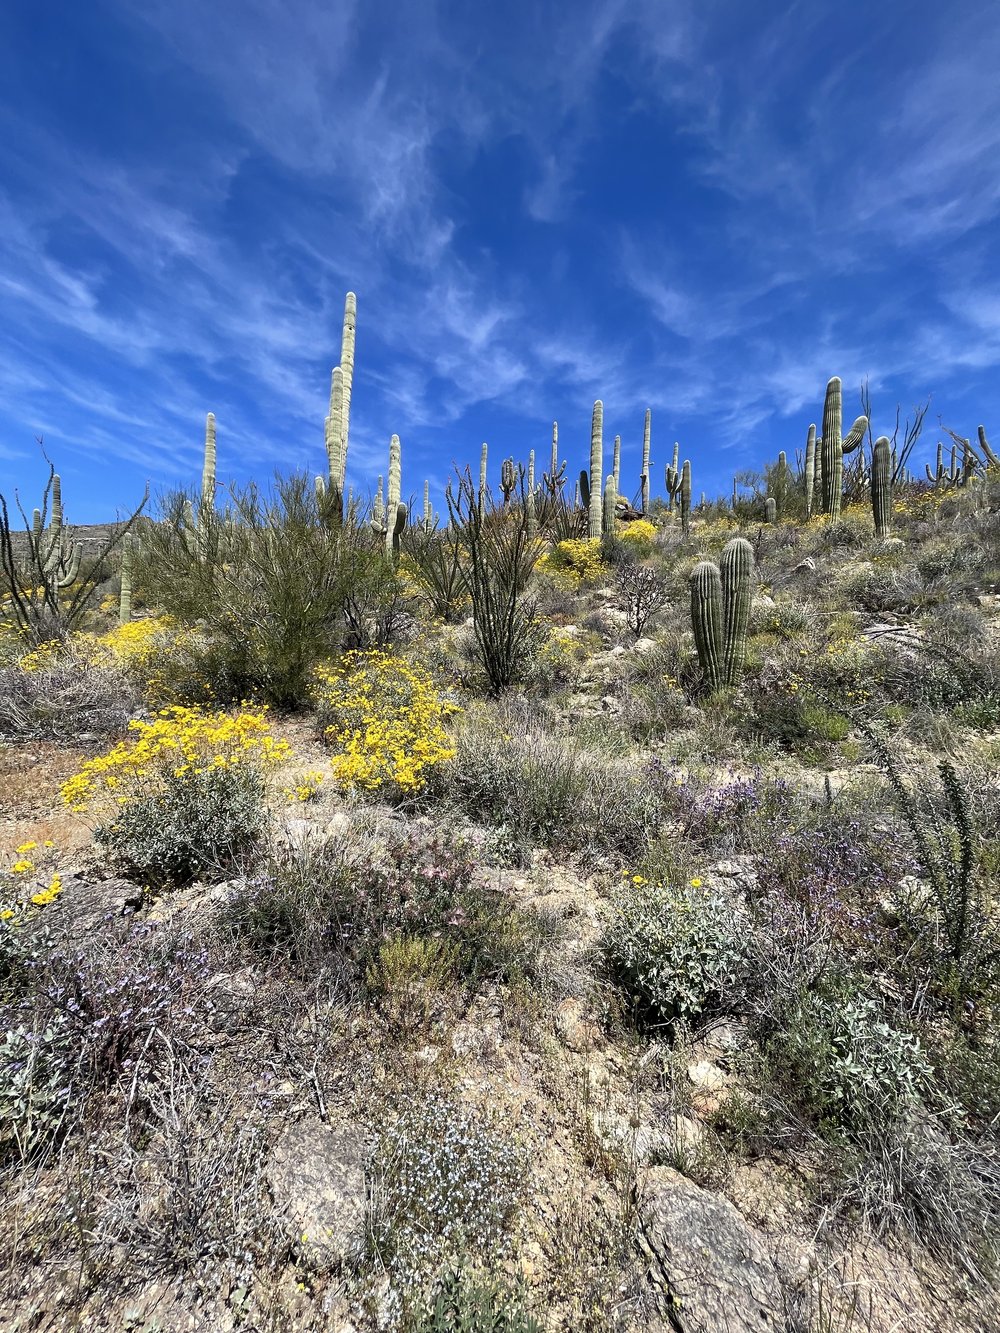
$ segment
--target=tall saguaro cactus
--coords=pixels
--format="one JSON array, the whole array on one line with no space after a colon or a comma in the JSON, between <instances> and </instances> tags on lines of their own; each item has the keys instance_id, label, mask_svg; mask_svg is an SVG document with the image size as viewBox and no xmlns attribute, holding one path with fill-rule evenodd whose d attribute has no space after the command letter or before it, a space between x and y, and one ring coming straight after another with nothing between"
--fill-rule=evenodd
<instances>
[{"instance_id":1,"label":"tall saguaro cactus","mask_svg":"<svg viewBox=\"0 0 1000 1333\"><path fill-rule=\"evenodd\" d=\"M642 455L641 488L641 512L644 517L648 515L650 494L650 448L651 426L651 409L646 408L644 423Z\"/></svg>"},{"instance_id":2,"label":"tall saguaro cactus","mask_svg":"<svg viewBox=\"0 0 1000 1333\"><path fill-rule=\"evenodd\" d=\"M535 450L530 450L528 461L527 486L525 497L525 519L528 538L533 540L536 536L538 528L537 521L535 487Z\"/></svg>"},{"instance_id":3,"label":"tall saguaro cactus","mask_svg":"<svg viewBox=\"0 0 1000 1333\"><path fill-rule=\"evenodd\" d=\"M481 453L478 496L478 503L480 514L484 512L486 500L488 469L488 445L484 441L481 447Z\"/></svg>"},{"instance_id":4,"label":"tall saguaro cactus","mask_svg":"<svg viewBox=\"0 0 1000 1333\"><path fill-rule=\"evenodd\" d=\"M206 418L206 425L201 494L201 510L213 512L215 500L217 451L216 442L216 420L213 412L208 412Z\"/></svg>"},{"instance_id":5,"label":"tall saguaro cactus","mask_svg":"<svg viewBox=\"0 0 1000 1333\"><path fill-rule=\"evenodd\" d=\"M690 576L691 611L692 623L699 660L711 690L736 684L745 660L754 568L753 548L745 538L734 538L724 547L719 567L707 560L698 563Z\"/></svg>"},{"instance_id":6,"label":"tall saguaro cactus","mask_svg":"<svg viewBox=\"0 0 1000 1333\"><path fill-rule=\"evenodd\" d=\"M681 473L680 498L681 526L684 537L689 536L691 507L691 466L689 460L684 460Z\"/></svg>"},{"instance_id":7,"label":"tall saguaro cactus","mask_svg":"<svg viewBox=\"0 0 1000 1333\"><path fill-rule=\"evenodd\" d=\"M810 424L807 436L804 469L804 483L805 515L808 520L811 516L813 507L816 469L816 424Z\"/></svg>"},{"instance_id":8,"label":"tall saguaro cactus","mask_svg":"<svg viewBox=\"0 0 1000 1333\"><path fill-rule=\"evenodd\" d=\"M134 549L132 535L127 534L122 543L122 552L120 574L119 623L123 625L130 623L132 618L132 604Z\"/></svg>"},{"instance_id":9,"label":"tall saguaro cactus","mask_svg":"<svg viewBox=\"0 0 1000 1333\"><path fill-rule=\"evenodd\" d=\"M603 461L603 402L599 399L593 403L590 464L588 481L589 485L588 508L588 538L597 540L601 539L603 518L602 489Z\"/></svg>"},{"instance_id":10,"label":"tall saguaro cactus","mask_svg":"<svg viewBox=\"0 0 1000 1333\"><path fill-rule=\"evenodd\" d=\"M887 436L881 436L876 441L873 448L871 475L871 496L876 537L882 541L889 536L891 529L892 502L891 489L892 468L891 463L891 444Z\"/></svg>"},{"instance_id":11,"label":"tall saguaro cactus","mask_svg":"<svg viewBox=\"0 0 1000 1333\"><path fill-rule=\"evenodd\" d=\"M621 436L617 434L614 438L613 451L613 472L615 483L616 491L620 490L620 473L621 451Z\"/></svg>"},{"instance_id":12,"label":"tall saguaro cactus","mask_svg":"<svg viewBox=\"0 0 1000 1333\"><path fill-rule=\"evenodd\" d=\"M602 518L602 536L608 538L615 536L616 522L617 490L614 474L610 473L606 479L604 488Z\"/></svg>"},{"instance_id":13,"label":"tall saguaro cactus","mask_svg":"<svg viewBox=\"0 0 1000 1333\"><path fill-rule=\"evenodd\" d=\"M342 334L341 367L343 377L340 437L340 460L339 487L342 494L345 484L355 352L357 306L355 293L350 292L346 293Z\"/></svg>"},{"instance_id":14,"label":"tall saguaro cactus","mask_svg":"<svg viewBox=\"0 0 1000 1333\"><path fill-rule=\"evenodd\" d=\"M394 540L397 549L402 525L396 533L398 522L398 511L400 507L401 481L401 448L400 437L393 433L390 442L388 479L386 505L386 551L391 555L394 548Z\"/></svg>"},{"instance_id":15,"label":"tall saguaro cactus","mask_svg":"<svg viewBox=\"0 0 1000 1333\"><path fill-rule=\"evenodd\" d=\"M822 461L822 493L823 511L834 520L839 518L842 505L843 481L843 456L852 452L862 443L868 425L868 417L858 416L847 437L842 439L842 386L840 378L835 376L830 379L827 386L824 408L821 457Z\"/></svg>"}]
</instances>

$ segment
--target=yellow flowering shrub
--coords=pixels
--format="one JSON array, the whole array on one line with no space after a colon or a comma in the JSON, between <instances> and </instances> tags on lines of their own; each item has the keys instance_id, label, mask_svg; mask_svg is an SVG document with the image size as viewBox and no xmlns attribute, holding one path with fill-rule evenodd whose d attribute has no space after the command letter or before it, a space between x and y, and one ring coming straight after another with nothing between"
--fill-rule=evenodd
<instances>
[{"instance_id":1,"label":"yellow flowering shrub","mask_svg":"<svg viewBox=\"0 0 1000 1333\"><path fill-rule=\"evenodd\" d=\"M276 740L270 732L265 709L227 713L175 705L162 710L151 722L133 720L128 727L133 736L118 743L112 750L87 762L80 771L61 785L62 802L81 813L98 806L125 805L129 800L154 792L172 778L198 777L210 770L228 769L250 764L264 769L285 762L292 754L287 742Z\"/></svg>"},{"instance_id":2,"label":"yellow flowering shrub","mask_svg":"<svg viewBox=\"0 0 1000 1333\"><path fill-rule=\"evenodd\" d=\"M14 859L0 875L0 925L7 928L18 925L33 909L44 908L56 899L63 889L61 876L54 870L53 853L54 843L48 840L41 844L30 840L15 848Z\"/></svg>"},{"instance_id":3,"label":"yellow flowering shrub","mask_svg":"<svg viewBox=\"0 0 1000 1333\"><path fill-rule=\"evenodd\" d=\"M431 770L455 756L443 723L447 716L458 710L440 697L428 672L406 659L379 651L350 652L335 666L321 666L315 670L312 694L324 726L324 736L336 751L330 763L340 786L397 795L415 794L425 786Z\"/></svg>"},{"instance_id":4,"label":"yellow flowering shrub","mask_svg":"<svg viewBox=\"0 0 1000 1333\"><path fill-rule=\"evenodd\" d=\"M596 581L606 569L601 556L601 542L596 539L579 538L559 541L552 550L542 555L536 565L536 569L545 571L567 587Z\"/></svg>"},{"instance_id":5,"label":"yellow flowering shrub","mask_svg":"<svg viewBox=\"0 0 1000 1333\"><path fill-rule=\"evenodd\" d=\"M644 546L652 542L657 530L653 523L645 519L638 519L620 526L619 536L620 540L640 546Z\"/></svg>"}]
</instances>

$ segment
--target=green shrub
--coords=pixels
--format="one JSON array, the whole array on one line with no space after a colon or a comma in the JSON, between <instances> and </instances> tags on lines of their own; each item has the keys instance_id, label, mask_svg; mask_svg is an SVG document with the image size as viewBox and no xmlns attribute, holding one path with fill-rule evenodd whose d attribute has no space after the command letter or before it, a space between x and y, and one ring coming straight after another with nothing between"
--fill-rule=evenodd
<instances>
[{"instance_id":1,"label":"green shrub","mask_svg":"<svg viewBox=\"0 0 1000 1333\"><path fill-rule=\"evenodd\" d=\"M412 1333L542 1333L542 1325L526 1311L523 1297L520 1292L508 1289L500 1282L463 1270L447 1274L438 1285L428 1310L417 1315L411 1326Z\"/></svg>"},{"instance_id":2,"label":"green shrub","mask_svg":"<svg viewBox=\"0 0 1000 1333\"><path fill-rule=\"evenodd\" d=\"M722 1011L734 1003L742 988L744 953L740 940L739 914L730 900L702 888L697 880L682 888L642 882L638 875L627 881L616 901L602 944L611 973L642 1017L667 1026L681 1019L691 1021Z\"/></svg>"},{"instance_id":3,"label":"green shrub","mask_svg":"<svg viewBox=\"0 0 1000 1333\"><path fill-rule=\"evenodd\" d=\"M99 824L95 831L96 842L107 848L123 875L154 890L185 884L197 878L222 878L235 873L259 844L267 823L264 779L258 770L248 765L208 769L200 773L165 776L158 792L127 802L110 822Z\"/></svg>"}]
</instances>

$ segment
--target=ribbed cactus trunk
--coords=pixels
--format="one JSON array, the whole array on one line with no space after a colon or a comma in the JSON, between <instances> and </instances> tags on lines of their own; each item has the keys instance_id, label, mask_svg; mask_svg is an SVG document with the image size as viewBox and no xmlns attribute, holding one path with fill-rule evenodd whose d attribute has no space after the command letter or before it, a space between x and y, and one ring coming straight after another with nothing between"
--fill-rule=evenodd
<instances>
[{"instance_id":1,"label":"ribbed cactus trunk","mask_svg":"<svg viewBox=\"0 0 1000 1333\"><path fill-rule=\"evenodd\" d=\"M201 512L214 512L216 481L217 448L216 441L216 420L214 414L209 412L206 417L206 425L201 494Z\"/></svg>"},{"instance_id":2,"label":"ribbed cactus trunk","mask_svg":"<svg viewBox=\"0 0 1000 1333\"><path fill-rule=\"evenodd\" d=\"M979 425L977 430L979 443L985 459L988 468L1000 470L1000 458L993 450L990 445L983 425Z\"/></svg>"},{"instance_id":3,"label":"ribbed cactus trunk","mask_svg":"<svg viewBox=\"0 0 1000 1333\"><path fill-rule=\"evenodd\" d=\"M119 623L123 625L130 623L132 618L132 598L134 554L131 535L126 535L122 547L120 578Z\"/></svg>"},{"instance_id":4,"label":"ribbed cactus trunk","mask_svg":"<svg viewBox=\"0 0 1000 1333\"><path fill-rule=\"evenodd\" d=\"M433 515L430 500L429 481L425 479L424 488L423 515L423 525L425 533L430 533L433 526Z\"/></svg>"},{"instance_id":5,"label":"ribbed cactus trunk","mask_svg":"<svg viewBox=\"0 0 1000 1333\"><path fill-rule=\"evenodd\" d=\"M537 519L535 497L535 452L531 449L528 460L527 487L525 498L525 518L526 530L529 540L533 540L537 534Z\"/></svg>"},{"instance_id":6,"label":"ribbed cactus trunk","mask_svg":"<svg viewBox=\"0 0 1000 1333\"><path fill-rule=\"evenodd\" d=\"M599 540L602 534L603 513L602 496L603 452L603 402L597 399L593 406L590 463L588 482L589 486L588 507L588 538Z\"/></svg>"},{"instance_id":7,"label":"ribbed cactus trunk","mask_svg":"<svg viewBox=\"0 0 1000 1333\"><path fill-rule=\"evenodd\" d=\"M401 484L401 447L399 435L393 434L390 441L386 512L387 516L386 527L386 550L391 555L394 549L398 550L398 537L395 526L398 519L398 510L400 506Z\"/></svg>"},{"instance_id":8,"label":"ribbed cactus trunk","mask_svg":"<svg viewBox=\"0 0 1000 1333\"><path fill-rule=\"evenodd\" d=\"M680 500L681 522L682 533L685 537L689 535L691 508L691 466L689 460L685 460L681 472Z\"/></svg>"},{"instance_id":9,"label":"ribbed cactus trunk","mask_svg":"<svg viewBox=\"0 0 1000 1333\"><path fill-rule=\"evenodd\" d=\"M336 366L332 373L329 412L325 422L325 441L328 460L329 489L335 505L339 503L342 509L342 467L344 380L342 366Z\"/></svg>"},{"instance_id":10,"label":"ribbed cactus trunk","mask_svg":"<svg viewBox=\"0 0 1000 1333\"><path fill-rule=\"evenodd\" d=\"M649 511L650 489L650 449L651 427L651 409L646 409L644 420L642 455L641 486L641 512L643 516L647 516Z\"/></svg>"},{"instance_id":11,"label":"ribbed cactus trunk","mask_svg":"<svg viewBox=\"0 0 1000 1333\"><path fill-rule=\"evenodd\" d=\"M873 448L871 476L871 496L876 538L883 540L889 536L891 531L892 501L892 488L891 445L887 436L877 438Z\"/></svg>"},{"instance_id":12,"label":"ribbed cactus trunk","mask_svg":"<svg viewBox=\"0 0 1000 1333\"><path fill-rule=\"evenodd\" d=\"M616 493L620 490L621 441L620 435L614 436L613 455L613 474L615 483Z\"/></svg>"},{"instance_id":13,"label":"ribbed cactus trunk","mask_svg":"<svg viewBox=\"0 0 1000 1333\"><path fill-rule=\"evenodd\" d=\"M754 558L752 545L745 538L733 538L723 548L720 564L725 630L724 675L726 685L732 686L736 684L745 663L752 593L752 583L754 571Z\"/></svg>"},{"instance_id":14,"label":"ribbed cactus trunk","mask_svg":"<svg viewBox=\"0 0 1000 1333\"><path fill-rule=\"evenodd\" d=\"M615 536L616 521L617 489L614 474L610 473L606 479L604 488L602 520L602 536L606 538Z\"/></svg>"},{"instance_id":15,"label":"ribbed cactus trunk","mask_svg":"<svg viewBox=\"0 0 1000 1333\"><path fill-rule=\"evenodd\" d=\"M373 528L381 533L386 525L386 521L384 497L384 479L380 474L377 479L377 490L372 505L371 523Z\"/></svg>"},{"instance_id":16,"label":"ribbed cactus trunk","mask_svg":"<svg viewBox=\"0 0 1000 1333\"><path fill-rule=\"evenodd\" d=\"M697 563L690 577L691 616L696 647L700 663L711 690L718 689L723 680L725 643L724 634L724 619L720 570L714 563L708 560Z\"/></svg>"},{"instance_id":17,"label":"ribbed cactus trunk","mask_svg":"<svg viewBox=\"0 0 1000 1333\"><path fill-rule=\"evenodd\" d=\"M828 383L824 407L822 447L822 487L823 509L834 521L840 517L843 494L843 458L862 443L868 423L866 417L862 416L856 419L848 436L842 439L842 385L839 377L832 377Z\"/></svg>"},{"instance_id":18,"label":"ribbed cactus trunk","mask_svg":"<svg viewBox=\"0 0 1000 1333\"><path fill-rule=\"evenodd\" d=\"M558 453L558 423L553 421L552 434L550 472L550 477L555 478L558 474L559 470Z\"/></svg>"},{"instance_id":19,"label":"ribbed cactus trunk","mask_svg":"<svg viewBox=\"0 0 1000 1333\"><path fill-rule=\"evenodd\" d=\"M488 446L485 441L481 447L481 455L479 481L478 501L480 516L485 512L485 508L487 487L488 465Z\"/></svg>"},{"instance_id":20,"label":"ribbed cactus trunk","mask_svg":"<svg viewBox=\"0 0 1000 1333\"><path fill-rule=\"evenodd\" d=\"M804 480L805 514L807 519L811 517L813 508L814 497L816 462L816 424L811 424L808 429L805 457Z\"/></svg>"},{"instance_id":21,"label":"ribbed cactus trunk","mask_svg":"<svg viewBox=\"0 0 1000 1333\"><path fill-rule=\"evenodd\" d=\"M765 500L765 521L769 524L775 524L777 517L777 504L774 497L768 496Z\"/></svg>"},{"instance_id":22,"label":"ribbed cactus trunk","mask_svg":"<svg viewBox=\"0 0 1000 1333\"><path fill-rule=\"evenodd\" d=\"M355 356L356 318L357 310L355 293L348 292L345 299L345 305L342 336L341 366L343 381L342 385L339 458L340 468L338 480L340 492L343 495L346 479L346 471L353 378Z\"/></svg>"},{"instance_id":23,"label":"ribbed cactus trunk","mask_svg":"<svg viewBox=\"0 0 1000 1333\"><path fill-rule=\"evenodd\" d=\"M504 507L508 505L517 483L517 474L513 458L503 460L501 467L501 487Z\"/></svg>"}]
</instances>

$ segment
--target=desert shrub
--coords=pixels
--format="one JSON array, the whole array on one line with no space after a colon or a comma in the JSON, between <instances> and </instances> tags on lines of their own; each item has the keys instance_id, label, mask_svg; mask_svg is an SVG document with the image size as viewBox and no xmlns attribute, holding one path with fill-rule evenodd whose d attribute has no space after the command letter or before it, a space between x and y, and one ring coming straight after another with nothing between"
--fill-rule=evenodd
<instances>
[{"instance_id":1,"label":"desert shrub","mask_svg":"<svg viewBox=\"0 0 1000 1333\"><path fill-rule=\"evenodd\" d=\"M327 741L336 751L331 761L336 780L346 789L359 789L399 798L424 789L433 771L455 755L442 722L458 709L441 698L426 670L405 659L376 651L348 653L335 667L317 666L311 693Z\"/></svg>"},{"instance_id":2,"label":"desert shrub","mask_svg":"<svg viewBox=\"0 0 1000 1333\"><path fill-rule=\"evenodd\" d=\"M57 1016L52 1023L20 1023L0 1033L0 1162L30 1160L57 1141L65 1126L75 1067L72 1044L66 1023Z\"/></svg>"},{"instance_id":3,"label":"desert shrub","mask_svg":"<svg viewBox=\"0 0 1000 1333\"><path fill-rule=\"evenodd\" d=\"M669 592L666 582L661 575L649 567L637 564L620 564L617 571L617 583L625 611L628 628L638 638L651 618L669 602Z\"/></svg>"},{"instance_id":4,"label":"desert shrub","mask_svg":"<svg viewBox=\"0 0 1000 1333\"><path fill-rule=\"evenodd\" d=\"M519 1291L511 1289L501 1281L465 1270L459 1270L445 1275L437 1285L427 1311L416 1314L411 1327L413 1333L542 1333L542 1325L527 1311L523 1295Z\"/></svg>"},{"instance_id":5,"label":"desert shrub","mask_svg":"<svg viewBox=\"0 0 1000 1333\"><path fill-rule=\"evenodd\" d=\"M129 726L136 738L121 742L108 753L89 761L60 788L64 803L97 819L96 839L108 848L125 873L152 888L187 882L199 875L223 875L256 845L266 825L264 771L289 757L289 746L272 738L263 712L215 713L177 706L163 710L152 722L133 721Z\"/></svg>"},{"instance_id":6,"label":"desert shrub","mask_svg":"<svg viewBox=\"0 0 1000 1333\"><path fill-rule=\"evenodd\" d=\"M447 623L457 620L468 605L469 600L461 541L458 531L450 527L442 531L425 529L420 523L406 527L402 541L408 568L429 603L432 613Z\"/></svg>"},{"instance_id":7,"label":"desert shrub","mask_svg":"<svg viewBox=\"0 0 1000 1333\"><path fill-rule=\"evenodd\" d=\"M476 878L472 852L460 841L435 832L393 836L384 847L340 842L276 850L261 872L237 889L224 910L229 927L244 944L268 959L287 961L307 975L321 968L337 970L356 982L366 977L377 991L389 974L426 969L432 974L447 972L454 983L509 982L537 976L540 959L552 936L552 925L535 913L518 907L505 893L484 888ZM448 946L437 953L425 941L446 940Z\"/></svg>"},{"instance_id":8,"label":"desert shrub","mask_svg":"<svg viewBox=\"0 0 1000 1333\"><path fill-rule=\"evenodd\" d=\"M601 554L601 540L585 538L569 538L556 543L551 550L539 559L538 568L562 583L571 587L594 583L600 579L605 570Z\"/></svg>"},{"instance_id":9,"label":"desert shrub","mask_svg":"<svg viewBox=\"0 0 1000 1333\"><path fill-rule=\"evenodd\" d=\"M531 847L539 845L598 856L609 853L634 854L648 843L650 832L664 815L658 769L643 770L593 754L575 740L547 734L544 723L516 707L501 713L489 712L467 720L456 738L456 757L449 774L449 794L470 817L501 828L512 860L523 860Z\"/></svg>"},{"instance_id":10,"label":"desert shrub","mask_svg":"<svg viewBox=\"0 0 1000 1333\"><path fill-rule=\"evenodd\" d=\"M373 1164L376 1175L375 1208L369 1222L372 1242L387 1271L402 1308L415 1314L428 1309L448 1275L470 1263L488 1276L497 1273L514 1256L520 1212L525 1201L528 1178L527 1154L492 1119L437 1092L406 1107L383 1132Z\"/></svg>"},{"instance_id":11,"label":"desert shrub","mask_svg":"<svg viewBox=\"0 0 1000 1333\"><path fill-rule=\"evenodd\" d=\"M522 681L543 637L536 616L536 603L525 591L541 552L541 541L529 531L528 511L525 503L523 470L520 476L520 502L498 509L489 494L479 493L468 470L458 474L458 492L446 491L451 522L461 532L461 541L467 556L466 583L472 604L473 629L479 661L491 694L501 694Z\"/></svg>"},{"instance_id":12,"label":"desert shrub","mask_svg":"<svg viewBox=\"0 0 1000 1333\"><path fill-rule=\"evenodd\" d=\"M118 735L124 731L138 701L137 694L124 672L113 663L95 664L86 653L77 652L71 640L65 644L47 644L0 670L0 737L12 740L54 739L72 742Z\"/></svg>"},{"instance_id":13,"label":"desert shrub","mask_svg":"<svg viewBox=\"0 0 1000 1333\"><path fill-rule=\"evenodd\" d=\"M616 899L603 942L604 955L612 975L641 1018L669 1026L681 1019L689 1022L721 1012L736 1002L741 989L744 952L741 942L740 914L731 900L705 888L698 877L679 887L646 882L641 876L627 877Z\"/></svg>"},{"instance_id":14,"label":"desert shrub","mask_svg":"<svg viewBox=\"0 0 1000 1333\"><path fill-rule=\"evenodd\" d=\"M136 561L137 579L150 589L161 609L184 624L202 622L217 659L216 669L220 685L229 682L235 698L257 695L282 706L303 702L313 666L338 650L346 632L349 597L353 634L379 635L376 622L387 606L394 611L398 604L397 578L383 546L363 531L337 521L333 496L317 497L310 477L277 478L273 493L264 496L253 486L231 492L231 506L225 514L201 511L197 531L190 524L184 495L167 498L160 521L145 528Z\"/></svg>"}]
</instances>

